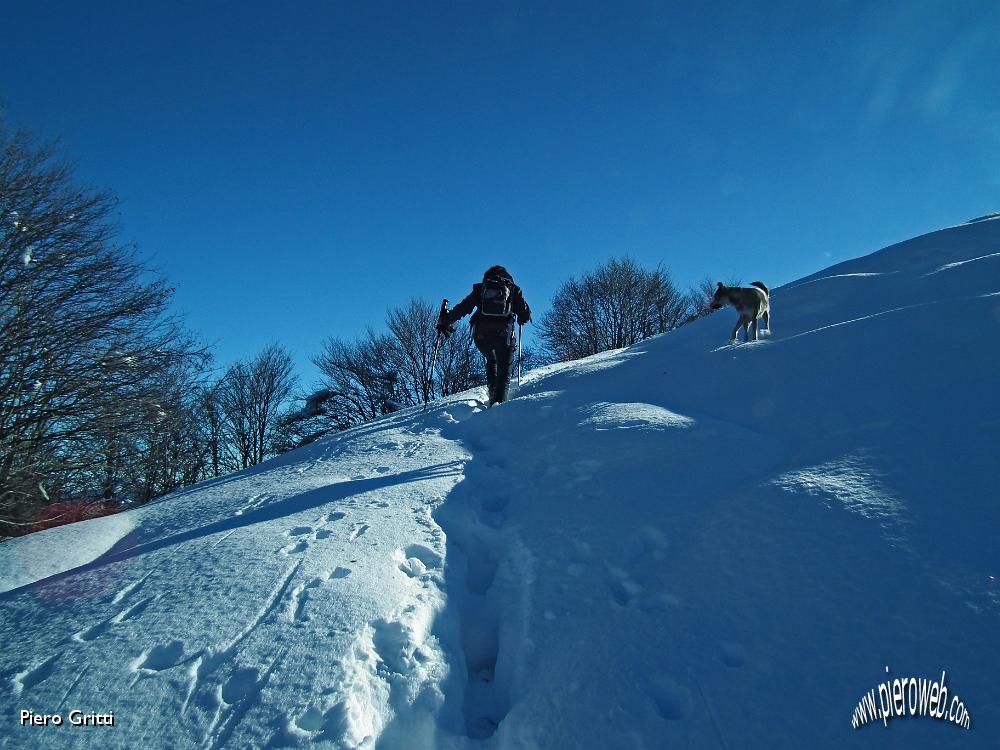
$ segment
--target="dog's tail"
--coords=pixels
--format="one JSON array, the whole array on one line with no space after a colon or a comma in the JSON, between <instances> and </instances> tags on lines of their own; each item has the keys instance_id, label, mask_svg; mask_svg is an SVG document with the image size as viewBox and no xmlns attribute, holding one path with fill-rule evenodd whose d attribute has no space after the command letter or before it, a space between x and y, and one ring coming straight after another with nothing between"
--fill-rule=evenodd
<instances>
[{"instance_id":1,"label":"dog's tail","mask_svg":"<svg viewBox=\"0 0 1000 750\"><path fill-rule=\"evenodd\" d=\"M751 282L751 286L757 287L765 292L765 294L769 296L769 290L762 282L758 281Z\"/></svg>"}]
</instances>

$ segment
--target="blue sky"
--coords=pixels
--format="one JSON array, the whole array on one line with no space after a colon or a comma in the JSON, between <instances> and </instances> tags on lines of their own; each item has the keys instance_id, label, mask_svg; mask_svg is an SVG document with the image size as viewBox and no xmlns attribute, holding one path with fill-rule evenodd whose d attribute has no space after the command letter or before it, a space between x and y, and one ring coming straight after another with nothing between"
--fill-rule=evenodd
<instances>
[{"instance_id":1,"label":"blue sky","mask_svg":"<svg viewBox=\"0 0 1000 750\"><path fill-rule=\"evenodd\" d=\"M134 243L176 288L176 307L226 364L277 340L292 350L307 385L317 375L309 362L327 336L354 337L412 296L459 299L489 265L509 267L536 311L543 312L559 283L620 253L667 266L682 286L704 277L760 279L773 286L915 235L1000 209L1000 7L994 2L527 3L221 2L58 3L5 2L0 25L0 100L8 123L60 138L83 183L113 189L121 198L122 239Z\"/></svg>"}]
</instances>

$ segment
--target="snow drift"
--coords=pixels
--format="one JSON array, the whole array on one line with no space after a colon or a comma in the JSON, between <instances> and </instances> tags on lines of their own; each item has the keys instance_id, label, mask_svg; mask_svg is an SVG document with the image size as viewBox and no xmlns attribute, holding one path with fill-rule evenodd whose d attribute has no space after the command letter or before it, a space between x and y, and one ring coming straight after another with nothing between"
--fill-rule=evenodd
<instances>
[{"instance_id":1,"label":"snow drift","mask_svg":"<svg viewBox=\"0 0 1000 750\"><path fill-rule=\"evenodd\" d=\"M734 312L727 310L634 347L532 372L511 402L485 412L469 394L372 423L127 514L51 530L0 545L0 621L3 745L14 747L495 747L694 748L997 747L1000 719L995 680L1000 671L1000 562L996 454L1000 433L996 338L1000 327L1000 221L988 219L919 237L772 290L772 338L748 345L725 346ZM950 696L961 696L971 726L923 716L873 716L867 726L851 727L859 701L884 682L908 677L939 679L944 670ZM114 727L72 727L72 710L114 715ZM62 726L20 726L24 710L63 717Z\"/></svg>"}]
</instances>

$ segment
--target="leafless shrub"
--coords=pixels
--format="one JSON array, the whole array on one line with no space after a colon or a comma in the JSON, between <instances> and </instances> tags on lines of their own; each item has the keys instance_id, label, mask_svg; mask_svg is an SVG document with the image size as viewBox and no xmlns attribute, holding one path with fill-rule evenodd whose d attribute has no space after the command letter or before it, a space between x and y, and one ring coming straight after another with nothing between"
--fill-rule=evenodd
<instances>
[{"instance_id":1,"label":"leafless shrub","mask_svg":"<svg viewBox=\"0 0 1000 750\"><path fill-rule=\"evenodd\" d=\"M579 278L572 278L563 284L556 293L550 309L543 317L540 324L541 335L551 358L560 361L573 360L607 350L628 346L651 336L671 330L682 324L688 316L688 299L674 285L668 272L660 266L650 271L638 265L633 259L626 257L612 260Z\"/></svg>"}]
</instances>

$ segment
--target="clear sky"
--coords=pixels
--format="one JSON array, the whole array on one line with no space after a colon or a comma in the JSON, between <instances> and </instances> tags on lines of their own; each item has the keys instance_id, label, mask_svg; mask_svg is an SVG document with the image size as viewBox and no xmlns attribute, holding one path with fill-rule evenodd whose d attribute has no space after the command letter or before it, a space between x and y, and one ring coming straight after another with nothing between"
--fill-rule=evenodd
<instances>
[{"instance_id":1,"label":"clear sky","mask_svg":"<svg viewBox=\"0 0 1000 750\"><path fill-rule=\"evenodd\" d=\"M915 235L1000 209L1000 2L980 2L565 2L57 2L13 0L0 5L0 100L8 123L60 138L82 181L120 195L123 233L176 288L175 305L226 364L277 340L292 350L307 385L317 375L308 362L329 335L351 338L412 296L458 300L494 262L508 266L536 311L543 312L560 281L625 252L650 266L662 262L684 286L702 277L759 279L773 286Z\"/></svg>"}]
</instances>

